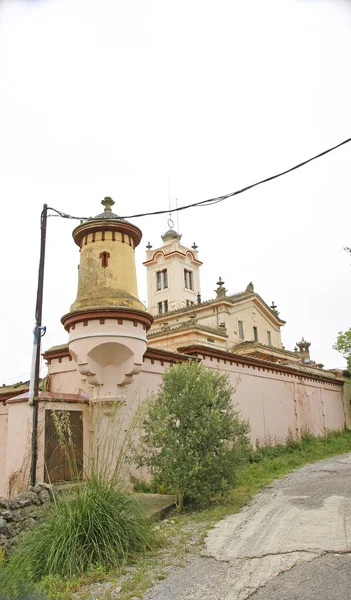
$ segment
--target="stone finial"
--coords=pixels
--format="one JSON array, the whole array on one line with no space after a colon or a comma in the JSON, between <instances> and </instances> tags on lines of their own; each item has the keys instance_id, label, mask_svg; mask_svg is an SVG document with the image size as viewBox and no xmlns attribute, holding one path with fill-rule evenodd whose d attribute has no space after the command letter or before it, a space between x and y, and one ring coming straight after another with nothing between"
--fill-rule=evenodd
<instances>
[{"instance_id":1,"label":"stone finial","mask_svg":"<svg viewBox=\"0 0 351 600\"><path fill-rule=\"evenodd\" d=\"M277 309L277 304L276 306L273 299L272 304L270 307L271 309L278 318L279 315L279 311Z\"/></svg>"},{"instance_id":2,"label":"stone finial","mask_svg":"<svg viewBox=\"0 0 351 600\"><path fill-rule=\"evenodd\" d=\"M301 358L302 363L306 364L310 363L310 357L309 348L311 344L310 342L305 341L303 337L302 337L301 341L296 344L297 348L298 347Z\"/></svg>"},{"instance_id":3,"label":"stone finial","mask_svg":"<svg viewBox=\"0 0 351 600\"><path fill-rule=\"evenodd\" d=\"M227 296L226 295L226 291L227 291L224 286L224 280L223 282L220 276L219 279L217 283L215 284L218 286L216 290L215 290L217 297L218 298Z\"/></svg>"},{"instance_id":4,"label":"stone finial","mask_svg":"<svg viewBox=\"0 0 351 600\"><path fill-rule=\"evenodd\" d=\"M250 292L250 293L254 292L254 285L251 281L247 286L246 288L246 292Z\"/></svg>"},{"instance_id":5,"label":"stone finial","mask_svg":"<svg viewBox=\"0 0 351 600\"><path fill-rule=\"evenodd\" d=\"M305 341L303 337L302 337L301 341L296 343L297 347L299 348L300 352L304 352L308 351L311 344L310 342Z\"/></svg>"},{"instance_id":6,"label":"stone finial","mask_svg":"<svg viewBox=\"0 0 351 600\"><path fill-rule=\"evenodd\" d=\"M198 247L195 242L194 242L192 246L192 248L195 252L196 251Z\"/></svg>"},{"instance_id":7,"label":"stone finial","mask_svg":"<svg viewBox=\"0 0 351 600\"><path fill-rule=\"evenodd\" d=\"M146 247L149 251L152 247L152 245L150 243L149 241Z\"/></svg>"},{"instance_id":8,"label":"stone finial","mask_svg":"<svg viewBox=\"0 0 351 600\"><path fill-rule=\"evenodd\" d=\"M101 202L101 203L105 208L105 213L109 213L112 212L112 207L115 203L111 197L105 197Z\"/></svg>"},{"instance_id":9,"label":"stone finial","mask_svg":"<svg viewBox=\"0 0 351 600\"><path fill-rule=\"evenodd\" d=\"M197 294L197 303L200 304L201 302L201 295L199 291Z\"/></svg>"}]
</instances>

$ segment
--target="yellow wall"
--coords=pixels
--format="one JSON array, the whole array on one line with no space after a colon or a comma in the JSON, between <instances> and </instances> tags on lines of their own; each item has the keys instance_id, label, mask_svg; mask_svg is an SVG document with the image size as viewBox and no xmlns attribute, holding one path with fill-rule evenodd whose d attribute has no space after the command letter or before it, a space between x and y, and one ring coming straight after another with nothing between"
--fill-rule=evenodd
<instances>
[{"instance_id":1,"label":"yellow wall","mask_svg":"<svg viewBox=\"0 0 351 600\"><path fill-rule=\"evenodd\" d=\"M115 232L115 240L112 240L112 231L105 231L105 241L102 241L102 232L96 232L94 243L92 233L88 234L83 240L81 251L77 299L71 307L72 311L88 308L99 307L127 307L145 311L144 305L138 299L138 295L133 244L128 235L123 236L126 241L122 242L122 236L121 232ZM110 254L107 267L103 267L100 255L103 251Z\"/></svg>"}]
</instances>

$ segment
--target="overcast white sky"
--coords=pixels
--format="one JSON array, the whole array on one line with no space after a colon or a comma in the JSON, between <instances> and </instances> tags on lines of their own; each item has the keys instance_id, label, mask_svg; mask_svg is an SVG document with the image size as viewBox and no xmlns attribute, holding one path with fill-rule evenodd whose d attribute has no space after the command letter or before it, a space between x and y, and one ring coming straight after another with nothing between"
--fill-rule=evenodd
<instances>
[{"instance_id":1,"label":"overcast white sky","mask_svg":"<svg viewBox=\"0 0 351 600\"><path fill-rule=\"evenodd\" d=\"M0 304L2 320L0 383L29 379L39 248L39 217L44 203L80 217L100 213L100 201L106 194L114 197L118 215L168 208L168 177L173 201L183 205L226 193L284 169L351 136L350 112L351 102L351 1L287 0L27 0L0 0L0 110L1 286ZM197 242L202 262L202 299L211 299L219 275L223 278L229 293L240 291L252 280L256 290L269 304L274 299L286 324L282 334L283 342L290 350L302 336L312 342L311 356L328 367L345 366L343 358L331 348L339 331L351 327L351 260L342 247L350 245L351 143L299 171L213 207L193 209L179 214L179 225L185 245ZM47 326L43 349L67 341L60 319L75 299L79 254L70 234L76 222L50 217L48 227L43 323ZM156 246L167 227L167 217L150 217L133 220L145 234L136 255L140 299L147 301L146 274L142 264L146 242Z\"/></svg>"}]
</instances>

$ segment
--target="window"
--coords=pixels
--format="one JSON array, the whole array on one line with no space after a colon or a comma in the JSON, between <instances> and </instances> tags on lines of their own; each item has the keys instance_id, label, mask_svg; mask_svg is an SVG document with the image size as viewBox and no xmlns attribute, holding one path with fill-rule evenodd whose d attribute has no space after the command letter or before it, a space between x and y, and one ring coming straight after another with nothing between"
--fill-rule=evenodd
<instances>
[{"instance_id":1,"label":"window","mask_svg":"<svg viewBox=\"0 0 351 600\"><path fill-rule=\"evenodd\" d=\"M192 291L193 289L193 272L191 271L188 272L189 282L189 287Z\"/></svg>"},{"instance_id":2,"label":"window","mask_svg":"<svg viewBox=\"0 0 351 600\"><path fill-rule=\"evenodd\" d=\"M193 272L186 269L184 269L184 286L185 288L193 290L194 289L193 284Z\"/></svg>"},{"instance_id":3,"label":"window","mask_svg":"<svg viewBox=\"0 0 351 600\"><path fill-rule=\"evenodd\" d=\"M187 299L186 302L186 306L193 306L194 304L194 302Z\"/></svg>"},{"instance_id":4,"label":"window","mask_svg":"<svg viewBox=\"0 0 351 600\"><path fill-rule=\"evenodd\" d=\"M271 332L269 331L267 331L267 341L268 345L272 345L271 336Z\"/></svg>"},{"instance_id":5,"label":"window","mask_svg":"<svg viewBox=\"0 0 351 600\"><path fill-rule=\"evenodd\" d=\"M244 339L244 332L243 325L243 321L238 321L238 329L239 339Z\"/></svg>"},{"instance_id":6,"label":"window","mask_svg":"<svg viewBox=\"0 0 351 600\"><path fill-rule=\"evenodd\" d=\"M158 314L162 314L163 312L163 307L162 302L158 302Z\"/></svg>"},{"instance_id":7,"label":"window","mask_svg":"<svg viewBox=\"0 0 351 600\"><path fill-rule=\"evenodd\" d=\"M258 339L258 329L255 325L253 328L253 331L254 341L256 341L257 343Z\"/></svg>"},{"instance_id":8,"label":"window","mask_svg":"<svg viewBox=\"0 0 351 600\"><path fill-rule=\"evenodd\" d=\"M164 312L167 313L168 311L168 301L166 301L168 300L164 301Z\"/></svg>"},{"instance_id":9,"label":"window","mask_svg":"<svg viewBox=\"0 0 351 600\"><path fill-rule=\"evenodd\" d=\"M108 267L108 260L110 256L110 253L105 251L106 252L101 252L99 256L100 256L101 260L101 266L104 268Z\"/></svg>"},{"instance_id":10,"label":"window","mask_svg":"<svg viewBox=\"0 0 351 600\"><path fill-rule=\"evenodd\" d=\"M156 272L156 283L157 291L168 288L168 274L167 269L164 269L164 270Z\"/></svg>"}]
</instances>

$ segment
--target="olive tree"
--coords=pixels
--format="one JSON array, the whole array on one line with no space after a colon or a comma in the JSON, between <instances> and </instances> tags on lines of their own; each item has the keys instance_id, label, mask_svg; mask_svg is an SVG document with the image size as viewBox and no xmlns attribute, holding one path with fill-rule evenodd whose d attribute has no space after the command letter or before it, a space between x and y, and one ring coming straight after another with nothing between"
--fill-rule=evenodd
<instances>
[{"instance_id":1,"label":"olive tree","mask_svg":"<svg viewBox=\"0 0 351 600\"><path fill-rule=\"evenodd\" d=\"M178 510L182 510L185 498L203 505L208 503L215 497L226 492L234 485L239 468L247 457L251 446L248 436L250 427L247 421L242 420L232 404L232 397L235 391L229 383L227 376L206 368L196 361L172 365L165 373L158 393L149 399L143 424L144 434L141 439L140 464L149 466L154 476L175 493Z\"/></svg>"}]
</instances>

